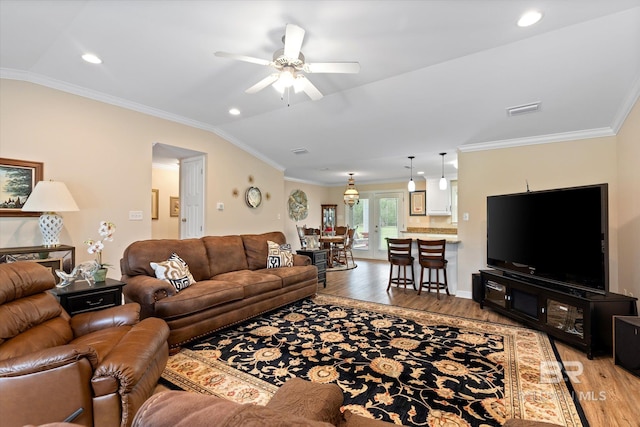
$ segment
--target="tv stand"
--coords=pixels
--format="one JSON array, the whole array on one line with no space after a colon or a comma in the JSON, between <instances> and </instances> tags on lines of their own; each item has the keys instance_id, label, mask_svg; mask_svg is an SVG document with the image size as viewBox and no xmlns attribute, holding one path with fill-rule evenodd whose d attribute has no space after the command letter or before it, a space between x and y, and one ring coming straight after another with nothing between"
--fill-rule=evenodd
<instances>
[{"instance_id":1,"label":"tv stand","mask_svg":"<svg viewBox=\"0 0 640 427\"><path fill-rule=\"evenodd\" d=\"M569 289L552 289L496 270L481 270L480 274L484 297L480 301L481 308L487 307L536 329L543 331L558 339L585 351L589 359L593 358L594 353L612 354L613 341L612 334L612 316L617 315L634 316L638 314L635 298L613 293L599 294L585 291L573 292Z\"/></svg>"}]
</instances>

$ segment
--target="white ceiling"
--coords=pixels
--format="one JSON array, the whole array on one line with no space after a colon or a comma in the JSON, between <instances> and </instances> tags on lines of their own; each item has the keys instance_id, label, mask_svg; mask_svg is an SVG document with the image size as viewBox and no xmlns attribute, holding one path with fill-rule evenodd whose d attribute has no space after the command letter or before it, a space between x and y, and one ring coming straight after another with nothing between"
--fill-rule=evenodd
<instances>
[{"instance_id":1,"label":"white ceiling","mask_svg":"<svg viewBox=\"0 0 640 427\"><path fill-rule=\"evenodd\" d=\"M421 170L428 176L440 177L441 159L438 152L446 152L446 175L457 173L449 162L456 158L456 150L614 134L640 92L640 0L613 0L279 1L48 1L0 0L0 77L27 80L211 130L283 170L286 178L327 185L346 185L348 172L355 172L356 183L407 180L409 155L414 155L414 173ZM267 59L281 46L286 23L296 24L307 30L302 50L308 62L359 61L360 74L311 74L307 76L325 96L320 101L311 101L303 94L291 95L289 107L271 87L250 96L243 91L271 73L268 67L213 56L218 50ZM522 13L533 8L543 11L544 18L534 27L518 28L515 23ZM506 107L542 101L541 112L507 118ZM85 52L95 53L105 61L100 65L89 65L79 58ZM296 156L291 150L305 147L310 153ZM235 118L227 112L233 106L243 113Z\"/></svg>"}]
</instances>

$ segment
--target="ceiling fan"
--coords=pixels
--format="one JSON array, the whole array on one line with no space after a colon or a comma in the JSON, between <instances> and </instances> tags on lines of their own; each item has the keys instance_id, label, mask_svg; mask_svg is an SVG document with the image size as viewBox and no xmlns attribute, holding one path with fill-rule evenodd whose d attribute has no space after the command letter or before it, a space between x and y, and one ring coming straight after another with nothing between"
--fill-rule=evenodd
<instances>
[{"instance_id":1,"label":"ceiling fan","mask_svg":"<svg viewBox=\"0 0 640 427\"><path fill-rule=\"evenodd\" d=\"M273 67L277 72L268 76L249 88L244 92L252 94L272 85L282 93L289 88L293 88L296 93L303 91L313 100L319 100L324 96L307 78L304 73L357 73L361 70L358 62L306 63L304 55L300 51L305 33L305 29L293 24L287 24L283 41L285 47L274 52L272 60L267 60L224 52L215 52L216 56L223 57L266 66Z\"/></svg>"}]
</instances>

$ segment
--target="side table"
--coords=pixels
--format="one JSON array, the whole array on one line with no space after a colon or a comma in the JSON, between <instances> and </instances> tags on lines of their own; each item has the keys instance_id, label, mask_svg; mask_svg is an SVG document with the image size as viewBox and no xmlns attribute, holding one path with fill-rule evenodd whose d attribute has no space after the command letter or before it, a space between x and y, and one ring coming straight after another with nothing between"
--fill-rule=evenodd
<instances>
[{"instance_id":1,"label":"side table","mask_svg":"<svg viewBox=\"0 0 640 427\"><path fill-rule=\"evenodd\" d=\"M58 298L63 308L72 316L79 313L94 311L120 305L122 304L122 289L125 283L112 279L108 278L103 282L98 282L93 285L84 280L78 280L65 288L55 288L51 290Z\"/></svg>"},{"instance_id":2,"label":"side table","mask_svg":"<svg viewBox=\"0 0 640 427\"><path fill-rule=\"evenodd\" d=\"M311 258L312 264L316 266L318 270L318 282L323 284L326 289L326 275L327 259L327 255L329 251L325 249L319 249L317 250L297 250L297 254L303 255L307 256Z\"/></svg>"}]
</instances>

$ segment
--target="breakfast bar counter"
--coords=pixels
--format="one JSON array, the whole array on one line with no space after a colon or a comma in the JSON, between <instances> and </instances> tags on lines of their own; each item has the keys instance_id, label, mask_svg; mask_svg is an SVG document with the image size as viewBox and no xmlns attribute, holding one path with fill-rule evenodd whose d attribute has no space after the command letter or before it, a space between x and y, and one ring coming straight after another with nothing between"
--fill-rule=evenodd
<instances>
[{"instance_id":1,"label":"breakfast bar counter","mask_svg":"<svg viewBox=\"0 0 640 427\"><path fill-rule=\"evenodd\" d=\"M416 282L418 282L420 277L420 267L418 260L417 239L426 240L435 240L446 239L445 258L448 262L447 267L447 278L450 295L456 295L457 289L457 253L459 240L457 234L451 234L458 231L455 229L423 229L409 228L401 232L402 238L409 238L413 239L412 251L412 255L415 259L414 265L416 277ZM439 231L446 231L440 234Z\"/></svg>"}]
</instances>

